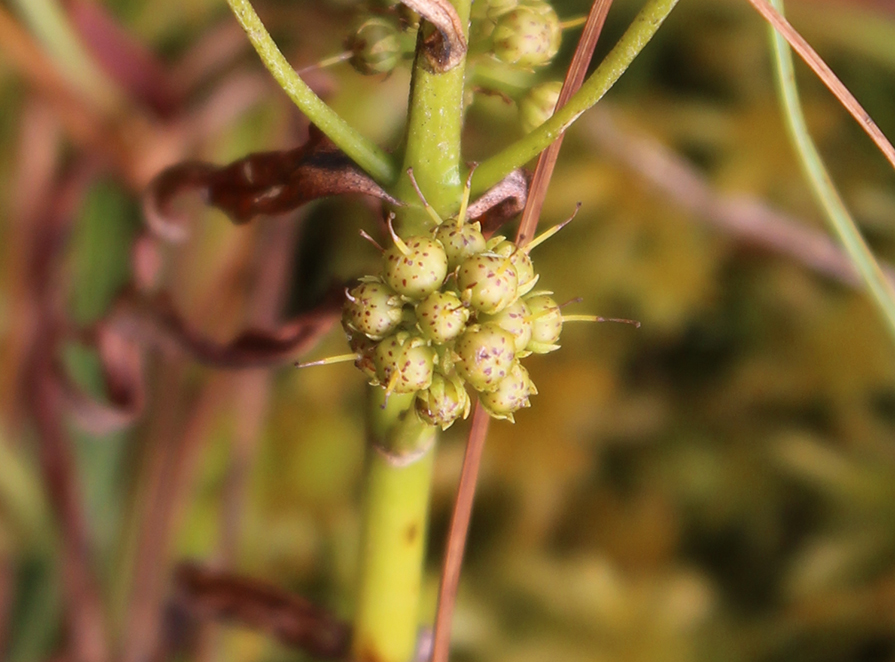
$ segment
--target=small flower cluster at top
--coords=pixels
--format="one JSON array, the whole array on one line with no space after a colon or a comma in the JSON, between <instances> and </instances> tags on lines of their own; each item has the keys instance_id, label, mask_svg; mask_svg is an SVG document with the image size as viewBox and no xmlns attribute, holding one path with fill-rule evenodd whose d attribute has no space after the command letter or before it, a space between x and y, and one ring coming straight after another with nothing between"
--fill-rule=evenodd
<instances>
[{"instance_id":1,"label":"small flower cluster at top","mask_svg":"<svg viewBox=\"0 0 895 662\"><path fill-rule=\"evenodd\" d=\"M358 367L373 385L383 386L389 393L416 393L416 411L422 419L444 429L470 412L470 399L465 386L471 386L491 417L513 421L513 413L530 405L529 397L538 393L520 359L556 350L564 322L560 308L547 291L533 291L538 279L528 252L533 243L523 249L500 235L486 240L478 223L464 222L462 212L458 219L441 222L429 236L412 236L403 240L393 233L394 245L383 251L381 275L367 278L348 292L341 319ZM540 240L554 233L549 230Z\"/></svg>"},{"instance_id":2,"label":"small flower cluster at top","mask_svg":"<svg viewBox=\"0 0 895 662\"><path fill-rule=\"evenodd\" d=\"M558 52L561 42L563 29L578 22L562 23L549 1L541 0L488 0L473 4L470 33L470 56L476 61L489 58L514 71L532 72L550 64ZM345 41L349 64L362 75L388 74L413 55L420 18L405 6L397 3L385 2L389 7L376 13L368 12L364 19ZM553 113L562 85L558 80L524 86L511 94L518 106L520 123L526 134L543 123Z\"/></svg>"}]
</instances>

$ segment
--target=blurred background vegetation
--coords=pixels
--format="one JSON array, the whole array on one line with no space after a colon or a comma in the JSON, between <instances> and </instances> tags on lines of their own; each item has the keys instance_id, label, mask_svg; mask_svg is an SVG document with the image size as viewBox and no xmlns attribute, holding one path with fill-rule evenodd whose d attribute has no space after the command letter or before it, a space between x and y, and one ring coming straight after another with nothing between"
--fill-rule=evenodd
<instances>
[{"instance_id":1,"label":"blurred background vegetation","mask_svg":"<svg viewBox=\"0 0 895 662\"><path fill-rule=\"evenodd\" d=\"M513 424L491 425L454 627L456 661L895 661L895 353L883 324L823 236L826 230L789 145L776 99L765 24L743 0L684 0L608 97L572 129L559 160L541 222L558 223L583 203L575 222L534 252L543 283L581 312L637 318L643 327L576 325L567 328L560 352L527 363L541 393ZM294 214L235 227L222 214L193 205L187 242L146 246L140 192L160 168L188 157L223 163L254 151L290 148L303 142L307 125L268 76L221 0L82 0L58 3L4 0L0 17L0 657L14 661L68 659L80 618L93 609L71 566L89 569L108 647L125 660L160 659L162 639L183 659L260 660L305 659L267 635L245 627L194 623L172 607L172 569L186 558L288 589L351 617L364 449L364 379L350 367L223 370L202 366L171 345L141 344L143 393L130 395L128 415L101 430L84 431L85 403L44 387L41 370L72 380L71 390L113 405L89 329L106 315L136 270L158 271L159 286L197 332L222 343L248 328L265 329L318 303L331 284L368 273L378 256L356 231L379 232L377 209L357 198L316 202ZM887 1L789 0L789 15L889 136L895 136L895 10ZM800 66L801 91L811 129L847 202L881 260L895 260L895 190L888 165L834 99ZM307 73L316 90L362 132L389 148L400 142L409 73L364 78L342 65ZM303 67L338 53L359 8L351 1L258 0L257 9L291 62ZM438 451L424 621L431 620L443 546L462 456L466 425L451 427ZM479 93L469 110L464 158L478 160L521 135L513 103ZM85 67L35 8L56 7L89 45ZM615 0L597 54L608 51L642 3ZM306 357L343 353L343 335L335 328ZM566 33L562 55L541 79L561 78L578 34ZM563 19L585 14L587 2L556 0ZM58 503L77 511L60 527Z\"/></svg>"}]
</instances>

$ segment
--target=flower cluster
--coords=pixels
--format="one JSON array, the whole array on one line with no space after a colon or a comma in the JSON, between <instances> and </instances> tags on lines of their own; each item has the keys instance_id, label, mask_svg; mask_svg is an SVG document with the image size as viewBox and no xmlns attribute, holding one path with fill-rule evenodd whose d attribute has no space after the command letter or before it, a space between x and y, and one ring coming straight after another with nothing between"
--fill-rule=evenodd
<instances>
[{"instance_id":1,"label":"flower cluster","mask_svg":"<svg viewBox=\"0 0 895 662\"><path fill-rule=\"evenodd\" d=\"M390 393L416 393L416 409L421 418L444 429L470 412L470 399L465 386L471 387L491 417L513 421L514 412L529 405L529 397L538 392L520 360L533 353L546 353L557 349L563 321L559 306L548 293L532 291L538 279L528 252L500 235L486 241L478 224L452 220L440 224L430 236L414 236L403 240L393 234L394 244L383 252L381 275L362 279L360 284L348 292L342 319L357 366L373 385L380 385Z\"/></svg>"},{"instance_id":2,"label":"flower cluster","mask_svg":"<svg viewBox=\"0 0 895 662\"><path fill-rule=\"evenodd\" d=\"M544 0L487 0L473 4L469 37L470 96L477 89L486 89L516 100L522 129L528 133L549 118L555 108L561 83L557 81L539 84L536 70L542 70L552 63L560 48L564 26L552 5ZM362 20L345 39L349 64L358 72L365 75L388 74L402 63L408 63L413 56L420 18L404 4L386 0L362 13ZM477 77L475 70L483 70L483 77ZM504 77L513 82L502 83Z\"/></svg>"}]
</instances>

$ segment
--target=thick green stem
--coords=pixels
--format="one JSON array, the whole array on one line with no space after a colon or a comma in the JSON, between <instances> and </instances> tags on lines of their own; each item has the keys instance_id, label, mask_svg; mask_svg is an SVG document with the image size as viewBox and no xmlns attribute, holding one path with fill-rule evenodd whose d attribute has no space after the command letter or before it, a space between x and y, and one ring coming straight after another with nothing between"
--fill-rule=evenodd
<instances>
[{"instance_id":1,"label":"thick green stem","mask_svg":"<svg viewBox=\"0 0 895 662\"><path fill-rule=\"evenodd\" d=\"M249 0L228 0L231 9L263 62L280 86L307 117L317 127L375 180L384 186L392 185L397 175L395 164L389 155L358 132L315 94L301 78L282 54L254 10Z\"/></svg>"},{"instance_id":2,"label":"thick green stem","mask_svg":"<svg viewBox=\"0 0 895 662\"><path fill-rule=\"evenodd\" d=\"M463 119L465 62L447 72L439 74L430 71L423 55L419 51L414 66L403 162L403 169L412 168L414 176L429 203L444 218L456 213L459 205L463 183L460 172L461 152L460 142ZM398 229L401 234L416 234L432 226L433 220L415 204L398 211ZM396 189L397 196L409 203L417 199L417 195L406 175L402 173ZM471 0L455 0L454 5L463 24L468 26Z\"/></svg>"},{"instance_id":3,"label":"thick green stem","mask_svg":"<svg viewBox=\"0 0 895 662\"><path fill-rule=\"evenodd\" d=\"M358 601L354 624L353 659L381 662L409 662L413 657L419 624L419 602L437 429L420 421L413 408L414 396L392 396L384 403L384 389L374 388L370 412L371 442L365 488L365 508ZM465 61L448 72L437 74L428 69L423 56L418 53L413 72L408 123L403 158L404 169L412 168L416 180L428 201L443 218L458 212L463 186L460 170L460 140L462 127ZM423 209L408 176L402 174L394 192L409 204L396 210L398 232L405 236L426 232L435 223ZM454 4L464 25L468 24L471 0L456 0Z\"/></svg>"},{"instance_id":4,"label":"thick green stem","mask_svg":"<svg viewBox=\"0 0 895 662\"><path fill-rule=\"evenodd\" d=\"M384 389L375 388L370 403L371 437L366 473L363 541L360 551L359 593L354 624L353 659L361 661L392 662L408 662L413 658L419 623L419 600L436 436L435 428L420 421L413 409L414 395L392 395L384 404Z\"/></svg>"},{"instance_id":5,"label":"thick green stem","mask_svg":"<svg viewBox=\"0 0 895 662\"><path fill-rule=\"evenodd\" d=\"M679 0L650 0L637 15L634 20L620 40L595 71L563 108L558 111L546 122L526 136L485 161L476 169L473 181L473 194L480 193L497 183L510 172L526 163L545 149L587 110L598 102L619 78L654 35Z\"/></svg>"},{"instance_id":6,"label":"thick green stem","mask_svg":"<svg viewBox=\"0 0 895 662\"><path fill-rule=\"evenodd\" d=\"M830 225L839 238L869 292L888 325L890 333L895 337L895 291L882 270L840 197L808 131L802 111L796 84L790 47L782 36L771 27L772 47L775 57L779 95L784 109L790 136L799 156L802 167L816 197L826 214ZM782 0L771 0L771 4L782 14L783 10Z\"/></svg>"}]
</instances>

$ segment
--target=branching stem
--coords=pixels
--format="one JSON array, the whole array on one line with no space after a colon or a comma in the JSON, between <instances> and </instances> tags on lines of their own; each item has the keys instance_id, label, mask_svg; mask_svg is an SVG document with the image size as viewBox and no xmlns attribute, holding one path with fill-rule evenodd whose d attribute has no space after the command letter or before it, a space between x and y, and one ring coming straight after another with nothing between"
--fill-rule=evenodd
<instances>
[{"instance_id":1,"label":"branching stem","mask_svg":"<svg viewBox=\"0 0 895 662\"><path fill-rule=\"evenodd\" d=\"M679 0L649 0L634 20L617 44L574 96L546 122L526 136L480 164L473 177L473 196L479 194L497 183L510 172L526 163L545 149L587 110L598 102L619 78L654 35L675 6Z\"/></svg>"},{"instance_id":2,"label":"branching stem","mask_svg":"<svg viewBox=\"0 0 895 662\"><path fill-rule=\"evenodd\" d=\"M279 49L256 13L249 0L228 0L230 7L264 64L282 88L303 113L346 154L380 184L387 187L394 183L397 175L396 165L390 156L374 143L363 136L315 94L296 72Z\"/></svg>"}]
</instances>

